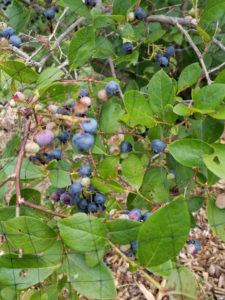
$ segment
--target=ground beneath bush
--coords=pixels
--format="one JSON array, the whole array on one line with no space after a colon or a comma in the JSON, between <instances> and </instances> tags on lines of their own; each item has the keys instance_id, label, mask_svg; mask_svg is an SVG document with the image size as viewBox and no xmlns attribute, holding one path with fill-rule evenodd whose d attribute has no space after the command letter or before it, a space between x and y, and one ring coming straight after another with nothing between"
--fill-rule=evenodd
<instances>
[{"instance_id":1,"label":"ground beneath bush","mask_svg":"<svg viewBox=\"0 0 225 300\"><path fill-rule=\"evenodd\" d=\"M206 215L206 211L203 207L195 215L195 219L197 224L197 228L191 230L190 234L190 238L198 239L201 244L202 249L194 256L188 254L186 245L178 257L178 262L192 270L202 286L200 299L209 299L225 300L225 243L218 239L209 227ZM126 300L130 299L135 300L154 299L156 300L167 299L167 296L163 295L149 283L143 275L138 272L133 273L129 272L129 267L127 262L115 252L111 250L106 257L106 261L112 272L115 280L118 294L117 299L120 300ZM4 148L7 142L15 132L17 127L17 120L16 109L11 109L8 104L0 113L0 141L1 139L0 152ZM221 181L213 187L214 193L218 194L225 191L225 181ZM154 276L154 279L160 282L165 287L167 281L158 276ZM7 192L8 196L14 189L14 185L10 184ZM88 299L81 296L80 300Z\"/></svg>"}]
</instances>

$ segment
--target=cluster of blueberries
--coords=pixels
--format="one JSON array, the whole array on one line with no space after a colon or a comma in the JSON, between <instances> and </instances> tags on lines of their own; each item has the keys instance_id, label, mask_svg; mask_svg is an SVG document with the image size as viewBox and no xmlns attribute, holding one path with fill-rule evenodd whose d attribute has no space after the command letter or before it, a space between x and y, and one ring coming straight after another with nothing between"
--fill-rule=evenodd
<instances>
[{"instance_id":1,"label":"cluster of blueberries","mask_svg":"<svg viewBox=\"0 0 225 300\"><path fill-rule=\"evenodd\" d=\"M52 20L55 16L56 15L54 14L59 12L59 8L58 5L54 5L53 7L49 7L45 9L44 14L44 15L48 20ZM44 0L47 5L50 6L52 4L52 0Z\"/></svg>"},{"instance_id":2,"label":"cluster of blueberries","mask_svg":"<svg viewBox=\"0 0 225 300\"><path fill-rule=\"evenodd\" d=\"M61 160L63 155L62 150L58 149L54 149L49 153L43 152L45 153L36 153L33 157L32 154L29 158L32 162L38 161L43 165L55 159L57 160Z\"/></svg>"},{"instance_id":3,"label":"cluster of blueberries","mask_svg":"<svg viewBox=\"0 0 225 300\"><path fill-rule=\"evenodd\" d=\"M80 182L76 182L72 184L67 188L59 188L51 194L51 199L55 201L55 202L59 201L64 204L72 206L76 204L78 208L78 212L90 213L105 212L105 206L104 204L106 200L106 196L98 191L91 183L90 185L90 179L92 171L89 164L85 164L80 167L79 172L81 178Z\"/></svg>"},{"instance_id":4,"label":"cluster of blueberries","mask_svg":"<svg viewBox=\"0 0 225 300\"><path fill-rule=\"evenodd\" d=\"M6 8L13 2L11 0L7 0L3 1L5 0L0 0L0 4L2 5L2 9L4 10L8 9Z\"/></svg>"},{"instance_id":5,"label":"cluster of blueberries","mask_svg":"<svg viewBox=\"0 0 225 300\"><path fill-rule=\"evenodd\" d=\"M163 55L162 53L158 53L155 57L155 58L159 64L161 66L159 67L164 67L168 66L169 62L169 59L175 55L175 48L172 46L170 46L165 49L165 53Z\"/></svg>"},{"instance_id":6,"label":"cluster of blueberries","mask_svg":"<svg viewBox=\"0 0 225 300\"><path fill-rule=\"evenodd\" d=\"M16 35L15 34L15 30L11 27L5 27L2 29L1 36L9 40L10 44L11 44L16 47L19 48L21 46L22 42L20 38Z\"/></svg>"}]
</instances>

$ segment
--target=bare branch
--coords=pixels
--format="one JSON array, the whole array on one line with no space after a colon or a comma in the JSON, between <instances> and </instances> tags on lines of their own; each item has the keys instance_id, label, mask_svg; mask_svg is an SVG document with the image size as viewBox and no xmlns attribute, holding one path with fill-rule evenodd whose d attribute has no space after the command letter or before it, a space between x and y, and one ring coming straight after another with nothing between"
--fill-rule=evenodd
<instances>
[{"instance_id":1,"label":"bare branch","mask_svg":"<svg viewBox=\"0 0 225 300\"><path fill-rule=\"evenodd\" d=\"M208 72L208 73L212 73L220 69L224 66L225 66L225 62L223 62L223 63L214 68L210 69Z\"/></svg>"},{"instance_id":2,"label":"bare branch","mask_svg":"<svg viewBox=\"0 0 225 300\"><path fill-rule=\"evenodd\" d=\"M183 18L179 18L162 15L150 15L147 19L148 22L156 22L164 24L168 24L171 25L176 26L177 23L183 26L186 26L190 28L196 29L197 25L196 19L189 17Z\"/></svg>"},{"instance_id":3,"label":"bare branch","mask_svg":"<svg viewBox=\"0 0 225 300\"><path fill-rule=\"evenodd\" d=\"M213 40L212 38L214 44L216 44L221 50L225 52L225 46L218 40L214 37L213 36Z\"/></svg>"},{"instance_id":4,"label":"bare branch","mask_svg":"<svg viewBox=\"0 0 225 300\"><path fill-rule=\"evenodd\" d=\"M8 176L8 177L3 180L2 181L1 183L0 181L0 187L1 187L6 183L12 179L16 178L15 177L15 174L14 173Z\"/></svg>"},{"instance_id":5,"label":"bare branch","mask_svg":"<svg viewBox=\"0 0 225 300\"><path fill-rule=\"evenodd\" d=\"M70 8L66 7L60 16L58 20L56 25L55 26L53 31L49 38L49 42L52 38L53 37L54 37L60 23L62 19L69 9Z\"/></svg>"},{"instance_id":6,"label":"bare branch","mask_svg":"<svg viewBox=\"0 0 225 300\"><path fill-rule=\"evenodd\" d=\"M60 214L62 213L58 213L54 211L52 211L48 209L47 209L44 207L39 206L29 202L23 200L21 203L22 204L31 208L41 211L45 213L50 214L54 216L57 216L63 218L67 218L71 216Z\"/></svg>"},{"instance_id":7,"label":"bare branch","mask_svg":"<svg viewBox=\"0 0 225 300\"><path fill-rule=\"evenodd\" d=\"M207 81L207 82L209 86L212 82L209 76L206 66L204 62L204 60L201 53L198 48L193 41L190 36L188 32L183 28L181 24L177 23L176 24L176 25L181 32L185 35L189 43L197 55L201 64Z\"/></svg>"}]
</instances>

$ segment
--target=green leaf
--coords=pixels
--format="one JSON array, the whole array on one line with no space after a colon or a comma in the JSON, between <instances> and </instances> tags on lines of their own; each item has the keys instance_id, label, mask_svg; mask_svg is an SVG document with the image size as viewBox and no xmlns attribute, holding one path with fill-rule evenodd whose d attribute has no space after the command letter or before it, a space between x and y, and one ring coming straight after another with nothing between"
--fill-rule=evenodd
<instances>
[{"instance_id":1,"label":"green leaf","mask_svg":"<svg viewBox=\"0 0 225 300\"><path fill-rule=\"evenodd\" d=\"M82 252L89 251L94 251L98 249L104 248L106 244L106 227L104 223L100 219L92 218L83 213L76 213L73 217L69 218L59 221L58 225L59 225L60 234L65 244L72 248L73 250Z\"/></svg>"},{"instance_id":2,"label":"green leaf","mask_svg":"<svg viewBox=\"0 0 225 300\"><path fill-rule=\"evenodd\" d=\"M91 18L91 15L89 10L85 4L84 4L82 0L63 0L68 7L77 14L81 16L84 16L86 18Z\"/></svg>"},{"instance_id":3,"label":"green leaf","mask_svg":"<svg viewBox=\"0 0 225 300\"><path fill-rule=\"evenodd\" d=\"M123 175L126 179L129 184L137 190L139 189L142 184L143 179L144 175L144 168L141 161L136 155L132 154L130 154L127 159L125 159L122 163L122 169Z\"/></svg>"},{"instance_id":4,"label":"green leaf","mask_svg":"<svg viewBox=\"0 0 225 300\"><path fill-rule=\"evenodd\" d=\"M138 60L139 55L139 51L135 50L130 54L122 55L115 60L115 64L116 66L124 62L128 62L134 64L132 65L136 65L136 64Z\"/></svg>"},{"instance_id":5,"label":"green leaf","mask_svg":"<svg viewBox=\"0 0 225 300\"><path fill-rule=\"evenodd\" d=\"M116 290L112 276L109 270L102 261L96 266L92 268L88 267L85 262L84 256L80 254L76 253L72 253L67 256L67 261L66 265L68 266L67 272L69 277L71 281L72 286L80 293L85 296L89 298L100 299L116 299Z\"/></svg>"},{"instance_id":6,"label":"green leaf","mask_svg":"<svg viewBox=\"0 0 225 300\"><path fill-rule=\"evenodd\" d=\"M42 72L39 77L36 83L36 87L40 89L41 88L48 86L51 83L55 81L60 79L62 77L63 73L61 70L53 66L51 66L42 71Z\"/></svg>"},{"instance_id":7,"label":"green leaf","mask_svg":"<svg viewBox=\"0 0 225 300\"><path fill-rule=\"evenodd\" d=\"M12 3L12 5L9 5L6 11L6 13L10 20L10 26L18 33L21 31L23 31L23 29L27 24L31 12L30 12L29 8L27 9L19 4L18 1L14 0Z\"/></svg>"},{"instance_id":8,"label":"green leaf","mask_svg":"<svg viewBox=\"0 0 225 300\"><path fill-rule=\"evenodd\" d=\"M95 154L100 154L107 155L107 152L105 147L101 139L97 134L95 138L95 143L93 147L92 148L92 153Z\"/></svg>"},{"instance_id":9,"label":"green leaf","mask_svg":"<svg viewBox=\"0 0 225 300\"><path fill-rule=\"evenodd\" d=\"M188 236L190 228L190 218L188 208L184 198L181 196L159 209L152 214L142 226L139 232L138 237L138 255L141 265L146 266L154 266L162 264L170 259L174 259L179 252L182 248Z\"/></svg>"},{"instance_id":10,"label":"green leaf","mask_svg":"<svg viewBox=\"0 0 225 300\"><path fill-rule=\"evenodd\" d=\"M169 104L173 105L175 100L175 84L169 76L162 70L161 70L154 74L150 81L148 88L148 91L150 100L150 104L153 112L158 114L163 112L164 111L167 104Z\"/></svg>"},{"instance_id":11,"label":"green leaf","mask_svg":"<svg viewBox=\"0 0 225 300\"><path fill-rule=\"evenodd\" d=\"M203 155L208 154L212 154L213 152L213 148L208 144L200 140L196 139L185 139L181 140L178 140L167 146L170 152L175 159L176 160L183 165L189 167L202 167L203 163Z\"/></svg>"},{"instance_id":12,"label":"green leaf","mask_svg":"<svg viewBox=\"0 0 225 300\"><path fill-rule=\"evenodd\" d=\"M109 231L109 237L110 239L113 243L122 245L131 243L131 242L136 240L140 228L142 224L142 223L127 219L117 219L106 223Z\"/></svg>"},{"instance_id":13,"label":"green leaf","mask_svg":"<svg viewBox=\"0 0 225 300\"><path fill-rule=\"evenodd\" d=\"M80 91L80 87L78 84L72 83L68 83L65 85L64 83L60 82L55 82L57 83L53 83L42 91L41 90L40 97L40 101L45 102L53 101L54 102L61 102L65 101L65 98L73 98L79 95Z\"/></svg>"},{"instance_id":14,"label":"green leaf","mask_svg":"<svg viewBox=\"0 0 225 300\"><path fill-rule=\"evenodd\" d=\"M85 260L86 264L90 267L94 267L99 264L102 260L104 256L107 252L108 248L110 248L109 245L108 247L102 248L94 251L86 252L85 255Z\"/></svg>"},{"instance_id":15,"label":"green leaf","mask_svg":"<svg viewBox=\"0 0 225 300\"><path fill-rule=\"evenodd\" d=\"M68 175L66 171L60 170L55 170L50 173L49 178L51 182L51 183L54 187L61 188L69 186L71 184L71 180L69 175Z\"/></svg>"},{"instance_id":16,"label":"green leaf","mask_svg":"<svg viewBox=\"0 0 225 300\"><path fill-rule=\"evenodd\" d=\"M6 146L3 150L2 152L2 156L3 160L5 158L11 157L18 149L19 151L19 148L21 144L21 137L18 135L13 135L13 137L7 142Z\"/></svg>"},{"instance_id":17,"label":"green leaf","mask_svg":"<svg viewBox=\"0 0 225 300\"><path fill-rule=\"evenodd\" d=\"M99 173L101 177L105 179L115 177L118 173L117 167L119 166L119 162L120 160L118 156L113 156L115 157L106 157L103 161L99 163L98 168Z\"/></svg>"},{"instance_id":18,"label":"green leaf","mask_svg":"<svg viewBox=\"0 0 225 300\"><path fill-rule=\"evenodd\" d=\"M221 71L215 79L214 83L221 83L225 84L225 69Z\"/></svg>"},{"instance_id":19,"label":"green leaf","mask_svg":"<svg viewBox=\"0 0 225 300\"><path fill-rule=\"evenodd\" d=\"M98 58L105 59L114 55L114 47L110 40L102 36L98 36L96 40L96 47L95 45L96 52L93 56L94 58Z\"/></svg>"},{"instance_id":20,"label":"green leaf","mask_svg":"<svg viewBox=\"0 0 225 300\"><path fill-rule=\"evenodd\" d=\"M115 0L113 3L113 14L119 14L126 15L127 11L131 8L136 4L138 3L138 0L123 0L122 2L119 0Z\"/></svg>"},{"instance_id":21,"label":"green leaf","mask_svg":"<svg viewBox=\"0 0 225 300\"><path fill-rule=\"evenodd\" d=\"M113 100L110 100L103 104L101 111L99 123L100 127L100 130L106 133L112 133L116 131L120 126L121 125L118 120L118 117L122 115L123 113L123 111L120 104L113 102Z\"/></svg>"},{"instance_id":22,"label":"green leaf","mask_svg":"<svg viewBox=\"0 0 225 300\"><path fill-rule=\"evenodd\" d=\"M201 16L200 20L200 24L206 24L214 20L218 20L220 18L224 15L225 6L225 2L224 0L220 0L214 1L215 0L210 0L206 2L207 4Z\"/></svg>"},{"instance_id":23,"label":"green leaf","mask_svg":"<svg viewBox=\"0 0 225 300\"><path fill-rule=\"evenodd\" d=\"M188 268L181 266L176 266L178 267L174 267L168 280L167 285L167 289L172 290L178 294L170 295L170 299L173 300L189 300L198 299L198 284L196 279L193 273Z\"/></svg>"},{"instance_id":24,"label":"green leaf","mask_svg":"<svg viewBox=\"0 0 225 300\"><path fill-rule=\"evenodd\" d=\"M201 66L200 68L199 63L194 63L189 65L185 68L184 68L179 77L178 84L178 93L182 92L181 91L186 89L195 83L200 75L202 71Z\"/></svg>"},{"instance_id":25,"label":"green leaf","mask_svg":"<svg viewBox=\"0 0 225 300\"><path fill-rule=\"evenodd\" d=\"M113 193L111 192L118 193L123 193L124 191L124 190L123 186L118 183L117 182L112 180L113 179L105 180L104 179L97 177L93 177L91 180L91 182L100 192L105 193Z\"/></svg>"},{"instance_id":26,"label":"green leaf","mask_svg":"<svg viewBox=\"0 0 225 300\"><path fill-rule=\"evenodd\" d=\"M213 110L222 102L225 97L225 84L214 83L214 84L209 85L197 90L193 93L194 107L199 109L203 112L205 112Z\"/></svg>"},{"instance_id":27,"label":"green leaf","mask_svg":"<svg viewBox=\"0 0 225 300\"><path fill-rule=\"evenodd\" d=\"M203 155L203 160L208 169L217 176L223 179L225 179L225 146L224 144L216 143L212 145L215 151L215 152L208 156L206 152L204 156Z\"/></svg>"},{"instance_id":28,"label":"green leaf","mask_svg":"<svg viewBox=\"0 0 225 300\"><path fill-rule=\"evenodd\" d=\"M210 116L215 119L225 119L225 105L223 104L220 105L216 107L216 111L215 112L209 113L209 117Z\"/></svg>"},{"instance_id":29,"label":"green leaf","mask_svg":"<svg viewBox=\"0 0 225 300\"><path fill-rule=\"evenodd\" d=\"M26 158L24 158L23 161L21 169L20 178L21 179L26 179L24 180L39 178L44 176L40 169L29 160ZM2 161L3 169L7 176L8 176L14 172L16 164L17 158L11 157L10 158L4 159Z\"/></svg>"},{"instance_id":30,"label":"green leaf","mask_svg":"<svg viewBox=\"0 0 225 300\"><path fill-rule=\"evenodd\" d=\"M42 221L35 218L22 216L15 218L2 222L1 232L2 230L6 234L7 238L12 244L16 249L22 249L24 254L36 254L45 250L51 246L56 240L57 236L55 232L48 226Z\"/></svg>"},{"instance_id":31,"label":"green leaf","mask_svg":"<svg viewBox=\"0 0 225 300\"><path fill-rule=\"evenodd\" d=\"M190 212L194 212L198 210L203 206L205 198L200 196L194 196L190 197L187 201L187 204L190 211Z\"/></svg>"},{"instance_id":32,"label":"green leaf","mask_svg":"<svg viewBox=\"0 0 225 300\"><path fill-rule=\"evenodd\" d=\"M9 75L14 79L20 82L29 83L33 83L37 80L38 76L38 74L32 69L26 66L25 65L24 63L14 60L15 61L10 61L0 62L0 69L2 69Z\"/></svg>"},{"instance_id":33,"label":"green leaf","mask_svg":"<svg viewBox=\"0 0 225 300\"><path fill-rule=\"evenodd\" d=\"M225 217L225 209L221 209L215 206L215 200L210 197L207 200L207 215L209 224L211 228L219 238L225 241L225 221L224 223Z\"/></svg>"},{"instance_id":34,"label":"green leaf","mask_svg":"<svg viewBox=\"0 0 225 300\"><path fill-rule=\"evenodd\" d=\"M23 198L27 201L33 203L37 205L40 205L41 197L41 193L37 190L29 188L24 188L26 189L21 189L21 194L22 198ZM10 201L10 205L14 205L16 202L16 194L15 194L11 197Z\"/></svg>"},{"instance_id":35,"label":"green leaf","mask_svg":"<svg viewBox=\"0 0 225 300\"><path fill-rule=\"evenodd\" d=\"M165 278L168 278L170 275L173 269L172 261L170 260L167 261L162 264L155 266L149 268L148 266L147 270L157 275L161 276Z\"/></svg>"},{"instance_id":36,"label":"green leaf","mask_svg":"<svg viewBox=\"0 0 225 300\"><path fill-rule=\"evenodd\" d=\"M124 104L127 111L128 112L130 121L135 123L135 125L137 124L144 125L148 127L153 127L154 125L154 120L152 116L151 117L152 113L149 103L142 94L138 91L133 90L135 91L129 91L124 94Z\"/></svg>"},{"instance_id":37,"label":"green leaf","mask_svg":"<svg viewBox=\"0 0 225 300\"><path fill-rule=\"evenodd\" d=\"M69 47L68 58L71 68L76 68L81 66L91 57L92 53L92 51L95 47L95 34L94 29L92 25L87 26L89 27L84 27L77 31L74 35L70 43Z\"/></svg>"}]
</instances>

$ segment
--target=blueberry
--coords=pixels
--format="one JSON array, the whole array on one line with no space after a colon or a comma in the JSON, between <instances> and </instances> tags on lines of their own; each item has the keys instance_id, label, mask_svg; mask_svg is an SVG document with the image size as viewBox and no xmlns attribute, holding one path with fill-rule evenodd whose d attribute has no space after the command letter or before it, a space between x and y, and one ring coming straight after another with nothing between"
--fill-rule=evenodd
<instances>
[{"instance_id":1,"label":"blueberry","mask_svg":"<svg viewBox=\"0 0 225 300\"><path fill-rule=\"evenodd\" d=\"M106 92L110 95L115 95L117 94L119 90L119 86L117 82L113 81L109 81L111 82L107 83L105 88Z\"/></svg>"},{"instance_id":2,"label":"blueberry","mask_svg":"<svg viewBox=\"0 0 225 300\"><path fill-rule=\"evenodd\" d=\"M85 0L85 5L86 5L90 7L95 7L96 5L96 4L95 0Z\"/></svg>"},{"instance_id":3,"label":"blueberry","mask_svg":"<svg viewBox=\"0 0 225 300\"><path fill-rule=\"evenodd\" d=\"M62 156L62 150L58 149L54 149L50 154L53 158L54 159L61 160Z\"/></svg>"},{"instance_id":4,"label":"blueberry","mask_svg":"<svg viewBox=\"0 0 225 300\"><path fill-rule=\"evenodd\" d=\"M68 131L64 130L61 132L61 135L58 135L57 138L58 138L60 142L65 143L70 139L70 133Z\"/></svg>"},{"instance_id":5,"label":"blueberry","mask_svg":"<svg viewBox=\"0 0 225 300\"><path fill-rule=\"evenodd\" d=\"M128 141L124 141L121 145L120 147L121 151L121 152L126 153L133 151L132 150L132 146Z\"/></svg>"},{"instance_id":6,"label":"blueberry","mask_svg":"<svg viewBox=\"0 0 225 300\"><path fill-rule=\"evenodd\" d=\"M166 146L161 140L157 139L153 140L152 139L151 146L152 150L156 153L159 153L164 151L166 147Z\"/></svg>"},{"instance_id":7,"label":"blueberry","mask_svg":"<svg viewBox=\"0 0 225 300\"><path fill-rule=\"evenodd\" d=\"M55 191L55 193L54 191L51 195L51 199L55 201L59 201L60 197L59 193Z\"/></svg>"},{"instance_id":8,"label":"blueberry","mask_svg":"<svg viewBox=\"0 0 225 300\"><path fill-rule=\"evenodd\" d=\"M39 145L46 145L50 144L53 140L54 139L54 135L52 131L47 129L45 130L44 130L36 135L36 140Z\"/></svg>"},{"instance_id":9,"label":"blueberry","mask_svg":"<svg viewBox=\"0 0 225 300\"><path fill-rule=\"evenodd\" d=\"M57 191L57 193L61 196L66 190L66 188L58 188Z\"/></svg>"},{"instance_id":10,"label":"blueberry","mask_svg":"<svg viewBox=\"0 0 225 300\"><path fill-rule=\"evenodd\" d=\"M200 251L201 249L201 245L199 241L195 239L193 239L193 242L195 246L196 250L196 251Z\"/></svg>"},{"instance_id":11,"label":"blueberry","mask_svg":"<svg viewBox=\"0 0 225 300\"><path fill-rule=\"evenodd\" d=\"M133 44L131 42L127 42L123 44L122 47L122 51L126 54L131 54L133 50Z\"/></svg>"},{"instance_id":12,"label":"blueberry","mask_svg":"<svg viewBox=\"0 0 225 300\"><path fill-rule=\"evenodd\" d=\"M2 29L2 36L6 38L9 37L13 36L15 33L14 29L11 27L6 27Z\"/></svg>"},{"instance_id":13,"label":"blueberry","mask_svg":"<svg viewBox=\"0 0 225 300\"><path fill-rule=\"evenodd\" d=\"M80 195L78 194L73 194L72 197L70 204L71 206L79 203L80 199Z\"/></svg>"},{"instance_id":14,"label":"blueberry","mask_svg":"<svg viewBox=\"0 0 225 300\"><path fill-rule=\"evenodd\" d=\"M56 13L60 12L59 11L59 6L58 5L54 5L54 7L53 8Z\"/></svg>"},{"instance_id":15,"label":"blueberry","mask_svg":"<svg viewBox=\"0 0 225 300\"><path fill-rule=\"evenodd\" d=\"M145 212L142 216L142 220L145 222L152 214L151 212Z\"/></svg>"},{"instance_id":16,"label":"blueberry","mask_svg":"<svg viewBox=\"0 0 225 300\"><path fill-rule=\"evenodd\" d=\"M78 133L73 136L72 141L73 146L79 150L80 151L85 151L91 148L94 144L94 139L93 135L92 135L88 133Z\"/></svg>"},{"instance_id":17,"label":"blueberry","mask_svg":"<svg viewBox=\"0 0 225 300\"><path fill-rule=\"evenodd\" d=\"M80 93L80 96L83 97L88 96L88 91L86 87L82 87L82 89Z\"/></svg>"},{"instance_id":18,"label":"blueberry","mask_svg":"<svg viewBox=\"0 0 225 300\"><path fill-rule=\"evenodd\" d=\"M175 48L172 46L170 46L166 48L164 56L168 58L169 60L169 58L174 56L175 54Z\"/></svg>"},{"instance_id":19,"label":"blueberry","mask_svg":"<svg viewBox=\"0 0 225 300\"><path fill-rule=\"evenodd\" d=\"M52 0L45 0L43 1L47 4L51 4L52 2Z\"/></svg>"},{"instance_id":20,"label":"blueberry","mask_svg":"<svg viewBox=\"0 0 225 300\"><path fill-rule=\"evenodd\" d=\"M95 195L94 199L95 203L100 205L105 203L106 199L105 195L100 193L99 193Z\"/></svg>"},{"instance_id":21,"label":"blueberry","mask_svg":"<svg viewBox=\"0 0 225 300\"><path fill-rule=\"evenodd\" d=\"M161 57L159 57L158 62L161 68L162 67L166 67L168 65L169 61L167 57L163 56Z\"/></svg>"},{"instance_id":22,"label":"blueberry","mask_svg":"<svg viewBox=\"0 0 225 300\"><path fill-rule=\"evenodd\" d=\"M55 10L51 8L46 8L48 9L45 9L44 13L45 17L49 20L53 19L55 16Z\"/></svg>"},{"instance_id":23,"label":"blueberry","mask_svg":"<svg viewBox=\"0 0 225 300\"><path fill-rule=\"evenodd\" d=\"M138 242L138 240L134 240L136 241L131 242L131 249L135 252L137 252Z\"/></svg>"},{"instance_id":24,"label":"blueberry","mask_svg":"<svg viewBox=\"0 0 225 300\"><path fill-rule=\"evenodd\" d=\"M128 215L129 219L137 221L140 221L142 215L140 209L136 208L132 210L128 213Z\"/></svg>"},{"instance_id":25,"label":"blueberry","mask_svg":"<svg viewBox=\"0 0 225 300\"><path fill-rule=\"evenodd\" d=\"M98 205L98 208L99 212L104 212L106 208L104 205Z\"/></svg>"},{"instance_id":26,"label":"blueberry","mask_svg":"<svg viewBox=\"0 0 225 300\"><path fill-rule=\"evenodd\" d=\"M141 20L145 19L146 15L146 14L145 10L141 8L137 8L134 13L136 18L136 19Z\"/></svg>"},{"instance_id":27,"label":"blueberry","mask_svg":"<svg viewBox=\"0 0 225 300\"><path fill-rule=\"evenodd\" d=\"M87 122L86 120L82 122L81 123L82 128L83 128L86 133L92 133L90 134L94 133L97 128L98 125L96 120L93 118L87 118Z\"/></svg>"},{"instance_id":28,"label":"blueberry","mask_svg":"<svg viewBox=\"0 0 225 300\"><path fill-rule=\"evenodd\" d=\"M55 158L51 155L52 154L47 153L43 153L42 156L49 162Z\"/></svg>"},{"instance_id":29,"label":"blueberry","mask_svg":"<svg viewBox=\"0 0 225 300\"><path fill-rule=\"evenodd\" d=\"M78 206L80 209L86 209L88 207L88 203L86 199L83 198L79 201Z\"/></svg>"},{"instance_id":30,"label":"blueberry","mask_svg":"<svg viewBox=\"0 0 225 300\"><path fill-rule=\"evenodd\" d=\"M90 165L86 164L84 166L83 164L79 170L80 176L83 177L88 177L90 176L92 171Z\"/></svg>"},{"instance_id":31,"label":"blueberry","mask_svg":"<svg viewBox=\"0 0 225 300\"><path fill-rule=\"evenodd\" d=\"M96 192L98 190L91 184L89 188L88 189L89 192Z\"/></svg>"},{"instance_id":32,"label":"blueberry","mask_svg":"<svg viewBox=\"0 0 225 300\"><path fill-rule=\"evenodd\" d=\"M60 200L61 202L67 205L69 205L70 204L72 199L71 195L67 192L66 192L62 194L61 193Z\"/></svg>"},{"instance_id":33,"label":"blueberry","mask_svg":"<svg viewBox=\"0 0 225 300\"><path fill-rule=\"evenodd\" d=\"M82 189L82 187L80 183L78 182L77 182L73 183L73 184L69 186L69 193L72 195L76 194L81 193Z\"/></svg>"},{"instance_id":34,"label":"blueberry","mask_svg":"<svg viewBox=\"0 0 225 300\"><path fill-rule=\"evenodd\" d=\"M156 61L157 60L164 55L161 53L157 53L155 56Z\"/></svg>"},{"instance_id":35,"label":"blueberry","mask_svg":"<svg viewBox=\"0 0 225 300\"><path fill-rule=\"evenodd\" d=\"M88 212L95 213L93 212L97 212L97 207L95 203L92 202L88 204Z\"/></svg>"},{"instance_id":36,"label":"blueberry","mask_svg":"<svg viewBox=\"0 0 225 300\"><path fill-rule=\"evenodd\" d=\"M60 107L56 110L56 114L69 115L69 113L67 109L66 108L62 108Z\"/></svg>"}]
</instances>

